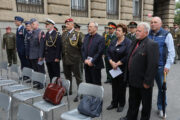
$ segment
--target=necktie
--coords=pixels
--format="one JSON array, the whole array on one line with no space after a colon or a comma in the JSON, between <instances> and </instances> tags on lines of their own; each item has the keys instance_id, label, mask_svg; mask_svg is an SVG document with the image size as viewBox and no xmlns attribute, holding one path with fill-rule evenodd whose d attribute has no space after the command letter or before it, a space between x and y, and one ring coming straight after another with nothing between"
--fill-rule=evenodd
<instances>
[{"instance_id":1,"label":"necktie","mask_svg":"<svg viewBox=\"0 0 180 120\"><path fill-rule=\"evenodd\" d=\"M128 69L130 69L131 61L132 61L132 57L135 52L137 49L139 45L140 41L138 41L130 56L128 64Z\"/></svg>"}]
</instances>

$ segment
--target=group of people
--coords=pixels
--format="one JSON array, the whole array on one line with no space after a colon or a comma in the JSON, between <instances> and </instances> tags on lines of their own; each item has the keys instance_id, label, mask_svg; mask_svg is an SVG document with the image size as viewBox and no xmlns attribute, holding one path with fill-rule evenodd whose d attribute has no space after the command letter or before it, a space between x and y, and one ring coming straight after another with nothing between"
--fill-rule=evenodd
<instances>
[{"instance_id":1,"label":"group of people","mask_svg":"<svg viewBox=\"0 0 180 120\"><path fill-rule=\"evenodd\" d=\"M72 77L74 76L76 80L77 88L82 81L83 69L84 66L85 78L85 82L97 85L102 85L101 78L101 72L102 68L106 67L107 79L105 83L112 83L112 100L110 104L107 108L108 111L117 107L117 112L122 112L126 102L126 88L129 87L129 108L126 116L119 120L136 120L138 113L140 104L142 104L142 109L141 120L149 120L151 111L154 80L155 78L158 88L157 108L160 116L163 117L162 106L162 95L161 91L164 78L164 72L168 73L171 65L174 61L175 54L173 38L170 32L162 28L162 20L158 17L152 17L150 24L141 21L138 25L136 22L130 22L128 26L122 23L117 25L113 22L109 22L105 29L109 30L101 35L97 33L98 29L98 23L94 22L89 22L87 28L89 33L85 35L79 31L80 26L74 22L72 18L65 20L65 25L62 26L62 34L59 33L54 21L49 19L46 20L45 25L47 32L43 32L39 27L39 23L34 17L29 21L25 22L25 28L22 24L24 20L21 16L15 16L15 23L17 27L16 36L13 32L8 32L12 29L9 27L6 28L7 33L3 37L4 47L6 43L7 54L11 52L14 53L16 49L21 63L21 68L25 67L29 67L38 72L45 73L44 63L46 63L51 83L53 77L60 77L60 61L62 58L63 67L63 71L66 79L70 80L70 95L72 95ZM120 70L122 73L113 78L109 70ZM17 64L16 54L8 55L8 59L13 57L13 63ZM74 102L78 102L79 96L77 95L74 100ZM10 45L8 42L12 37L14 39ZM16 47L11 47L11 44L16 44ZM9 64L12 64L12 60L8 60ZM105 60L105 66L103 65Z\"/></svg>"}]
</instances>

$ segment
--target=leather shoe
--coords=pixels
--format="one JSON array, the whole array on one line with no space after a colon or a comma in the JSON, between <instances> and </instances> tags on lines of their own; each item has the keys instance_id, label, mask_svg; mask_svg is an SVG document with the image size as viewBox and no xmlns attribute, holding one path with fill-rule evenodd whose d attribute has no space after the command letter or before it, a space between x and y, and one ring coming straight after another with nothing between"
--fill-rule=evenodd
<instances>
[{"instance_id":1,"label":"leather shoe","mask_svg":"<svg viewBox=\"0 0 180 120\"><path fill-rule=\"evenodd\" d=\"M76 96L73 101L76 102L78 102L79 98L78 100L78 96Z\"/></svg>"},{"instance_id":2,"label":"leather shoe","mask_svg":"<svg viewBox=\"0 0 180 120\"><path fill-rule=\"evenodd\" d=\"M127 117L123 117L118 120L127 120Z\"/></svg>"},{"instance_id":3,"label":"leather shoe","mask_svg":"<svg viewBox=\"0 0 180 120\"><path fill-rule=\"evenodd\" d=\"M111 110L115 108L117 108L117 106L111 104L111 105L107 107L107 110Z\"/></svg>"},{"instance_id":4,"label":"leather shoe","mask_svg":"<svg viewBox=\"0 0 180 120\"><path fill-rule=\"evenodd\" d=\"M122 112L124 107L119 106L117 109L117 112Z\"/></svg>"}]
</instances>

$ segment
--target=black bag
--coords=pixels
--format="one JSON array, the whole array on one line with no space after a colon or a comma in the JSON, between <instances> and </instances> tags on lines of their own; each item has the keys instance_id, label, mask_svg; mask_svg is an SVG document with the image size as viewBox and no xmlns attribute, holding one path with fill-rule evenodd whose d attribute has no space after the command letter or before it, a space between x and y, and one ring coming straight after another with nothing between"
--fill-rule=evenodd
<instances>
[{"instance_id":1,"label":"black bag","mask_svg":"<svg viewBox=\"0 0 180 120\"><path fill-rule=\"evenodd\" d=\"M81 114L92 117L92 118L96 117L99 117L102 111L102 106L103 102L100 98L86 95L84 95L80 102L79 107L78 105L78 110Z\"/></svg>"}]
</instances>

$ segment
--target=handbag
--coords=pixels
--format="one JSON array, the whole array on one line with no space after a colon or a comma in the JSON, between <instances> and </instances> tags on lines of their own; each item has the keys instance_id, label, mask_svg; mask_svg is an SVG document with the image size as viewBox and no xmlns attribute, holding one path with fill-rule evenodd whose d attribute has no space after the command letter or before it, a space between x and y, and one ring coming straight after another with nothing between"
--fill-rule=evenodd
<instances>
[{"instance_id":1,"label":"handbag","mask_svg":"<svg viewBox=\"0 0 180 120\"><path fill-rule=\"evenodd\" d=\"M49 83L45 91L43 98L44 100L51 103L55 105L60 104L61 101L66 91L64 87L62 86L62 82L60 78L57 78L54 83Z\"/></svg>"},{"instance_id":2,"label":"handbag","mask_svg":"<svg viewBox=\"0 0 180 120\"><path fill-rule=\"evenodd\" d=\"M102 106L103 102L100 98L92 96L86 95L84 95L80 102L80 104L78 106L78 110L81 114L92 117L92 118L97 117L99 117L102 111Z\"/></svg>"}]
</instances>

